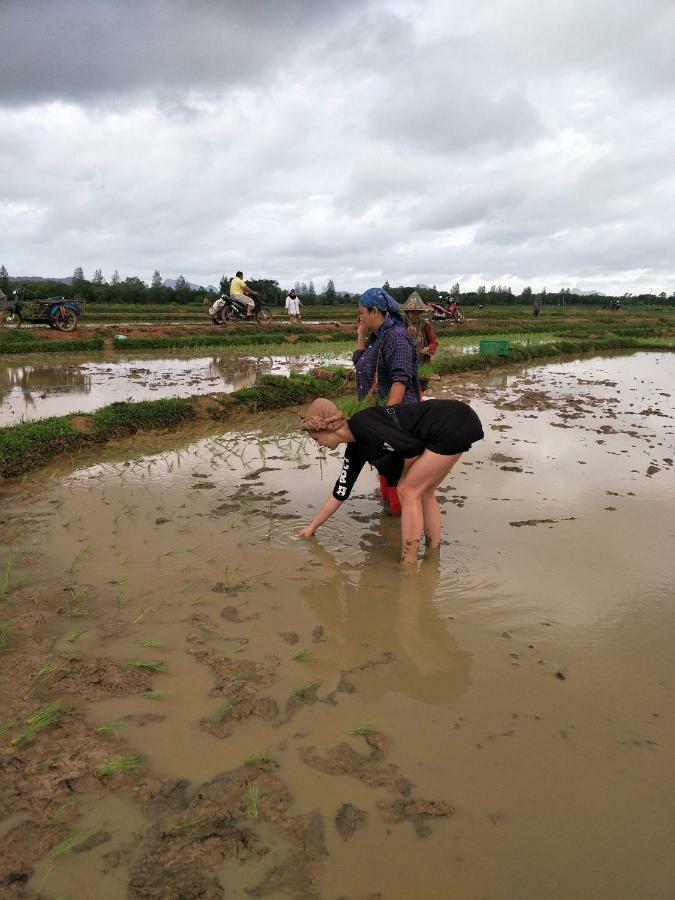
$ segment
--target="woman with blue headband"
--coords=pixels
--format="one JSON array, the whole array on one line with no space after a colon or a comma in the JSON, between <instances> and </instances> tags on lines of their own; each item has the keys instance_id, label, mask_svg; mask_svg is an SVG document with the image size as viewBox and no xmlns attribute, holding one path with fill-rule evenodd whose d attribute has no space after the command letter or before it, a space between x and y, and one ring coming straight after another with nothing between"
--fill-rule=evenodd
<instances>
[{"instance_id":1,"label":"woman with blue headband","mask_svg":"<svg viewBox=\"0 0 675 900\"><path fill-rule=\"evenodd\" d=\"M417 402L421 399L417 367L416 349L414 343L406 331L404 319L397 302L383 288L371 288L362 294L359 301L358 347L353 356L356 373L357 395L360 400L370 397L383 399L388 405L403 402Z\"/></svg>"},{"instance_id":2,"label":"woman with blue headband","mask_svg":"<svg viewBox=\"0 0 675 900\"><path fill-rule=\"evenodd\" d=\"M357 394L359 401L369 397L383 401L389 406L398 403L418 402L421 398L420 384L417 369L417 353L414 341L407 332L403 315L397 302L383 288L371 288L362 294L359 301L358 348L353 355L356 376ZM380 474L380 494L393 515L400 514L401 508L396 486L388 484L386 477Z\"/></svg>"}]
</instances>

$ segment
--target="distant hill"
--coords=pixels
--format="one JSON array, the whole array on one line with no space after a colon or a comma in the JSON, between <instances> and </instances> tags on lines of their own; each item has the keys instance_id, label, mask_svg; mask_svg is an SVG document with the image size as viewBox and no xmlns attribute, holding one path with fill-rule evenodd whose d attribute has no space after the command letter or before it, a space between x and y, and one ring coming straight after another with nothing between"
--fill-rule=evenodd
<instances>
[{"instance_id":1,"label":"distant hill","mask_svg":"<svg viewBox=\"0 0 675 900\"><path fill-rule=\"evenodd\" d=\"M173 289L175 289L177 281L176 279L172 279L166 278L163 282L163 286ZM190 289L194 291L204 289L203 285L196 284L188 281L187 283ZM210 284L205 288L212 292L217 292L218 288L211 284Z\"/></svg>"}]
</instances>

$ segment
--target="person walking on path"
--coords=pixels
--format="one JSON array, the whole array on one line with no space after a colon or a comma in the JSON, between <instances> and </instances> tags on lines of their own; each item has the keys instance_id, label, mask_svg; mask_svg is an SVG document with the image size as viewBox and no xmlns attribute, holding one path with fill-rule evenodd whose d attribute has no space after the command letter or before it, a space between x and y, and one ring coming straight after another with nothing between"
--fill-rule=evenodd
<instances>
[{"instance_id":1,"label":"person walking on path","mask_svg":"<svg viewBox=\"0 0 675 900\"><path fill-rule=\"evenodd\" d=\"M296 293L295 289L291 289L285 301L285 307L289 316L290 323L298 325L302 323L300 309L303 305Z\"/></svg>"},{"instance_id":2,"label":"person walking on path","mask_svg":"<svg viewBox=\"0 0 675 900\"><path fill-rule=\"evenodd\" d=\"M542 306L542 298L541 294L536 294L533 300L533 316L536 320L541 310Z\"/></svg>"},{"instance_id":3,"label":"person walking on path","mask_svg":"<svg viewBox=\"0 0 675 900\"><path fill-rule=\"evenodd\" d=\"M230 287L230 297L237 300L245 305L247 309L247 318L252 318L254 307L254 299L257 295L257 292L248 287L244 280L242 271L237 271L235 277L231 280Z\"/></svg>"},{"instance_id":4,"label":"person walking on path","mask_svg":"<svg viewBox=\"0 0 675 900\"><path fill-rule=\"evenodd\" d=\"M441 511L434 493L463 454L484 437L481 422L472 408L463 402L454 400L433 400L365 409L347 419L330 399L320 398L312 403L301 420L301 428L321 446L335 450L342 442L347 444L342 469L332 492L309 524L299 531L300 538L308 538L337 511L349 496L363 466L368 462L398 488L401 505L401 562L409 566L417 561L421 534L425 535L426 547L431 550L438 548L441 538Z\"/></svg>"}]
</instances>

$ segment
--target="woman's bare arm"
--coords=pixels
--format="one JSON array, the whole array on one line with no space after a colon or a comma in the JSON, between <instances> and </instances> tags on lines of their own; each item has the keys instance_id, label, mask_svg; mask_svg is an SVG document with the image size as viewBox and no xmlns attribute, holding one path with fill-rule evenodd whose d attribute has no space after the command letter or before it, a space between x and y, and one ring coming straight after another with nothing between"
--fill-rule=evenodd
<instances>
[{"instance_id":1,"label":"woman's bare arm","mask_svg":"<svg viewBox=\"0 0 675 900\"><path fill-rule=\"evenodd\" d=\"M335 499L331 494L323 504L310 523L299 531L299 537L304 539L312 536L319 527L323 524L341 507L343 501Z\"/></svg>"}]
</instances>

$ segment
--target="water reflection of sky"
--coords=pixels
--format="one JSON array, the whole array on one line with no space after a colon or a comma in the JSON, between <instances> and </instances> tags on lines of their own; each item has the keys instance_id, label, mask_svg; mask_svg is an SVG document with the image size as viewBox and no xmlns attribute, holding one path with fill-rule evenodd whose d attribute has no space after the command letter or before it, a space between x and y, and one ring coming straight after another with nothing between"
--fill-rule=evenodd
<instances>
[{"instance_id":1,"label":"water reflection of sky","mask_svg":"<svg viewBox=\"0 0 675 900\"><path fill-rule=\"evenodd\" d=\"M349 361L346 357L318 355L306 356L285 356L237 357L230 354L211 354L197 357L175 352L169 357L162 350L160 354L145 353L129 356L100 354L99 359L82 362L81 355L69 354L59 355L58 361L53 358L44 359L34 355L19 360L12 358L0 364L0 425L11 425L23 420L32 420L78 412L88 412L114 402L189 396L220 391L229 392L252 385L258 375L265 373L286 374L305 371L316 364L335 364Z\"/></svg>"}]
</instances>

